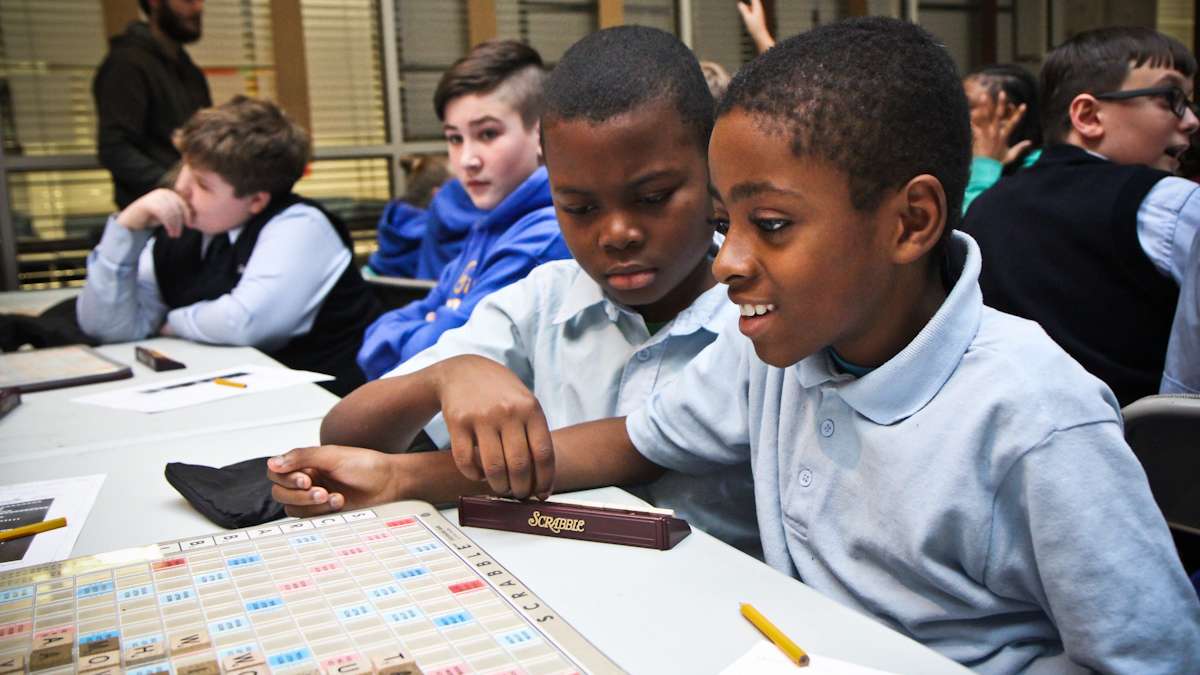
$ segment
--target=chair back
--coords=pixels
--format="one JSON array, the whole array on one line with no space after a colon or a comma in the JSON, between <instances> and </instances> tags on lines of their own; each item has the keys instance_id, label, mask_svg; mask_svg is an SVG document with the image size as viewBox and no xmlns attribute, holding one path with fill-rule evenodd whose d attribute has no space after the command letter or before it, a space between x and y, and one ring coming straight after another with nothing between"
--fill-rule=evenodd
<instances>
[{"instance_id":1,"label":"chair back","mask_svg":"<svg viewBox=\"0 0 1200 675\"><path fill-rule=\"evenodd\" d=\"M1123 408L1126 439L1146 471L1152 493L1171 528L1200 536L1200 395L1157 395L1143 398Z\"/></svg>"}]
</instances>

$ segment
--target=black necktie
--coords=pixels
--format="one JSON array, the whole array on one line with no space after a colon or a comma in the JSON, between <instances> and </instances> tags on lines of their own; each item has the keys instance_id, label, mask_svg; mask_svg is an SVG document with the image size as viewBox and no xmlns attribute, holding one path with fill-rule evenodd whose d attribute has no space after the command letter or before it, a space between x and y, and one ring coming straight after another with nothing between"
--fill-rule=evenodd
<instances>
[{"instance_id":1,"label":"black necktie","mask_svg":"<svg viewBox=\"0 0 1200 675\"><path fill-rule=\"evenodd\" d=\"M215 260L223 256L230 248L230 243L228 233L222 233L213 236L203 258L205 263Z\"/></svg>"}]
</instances>

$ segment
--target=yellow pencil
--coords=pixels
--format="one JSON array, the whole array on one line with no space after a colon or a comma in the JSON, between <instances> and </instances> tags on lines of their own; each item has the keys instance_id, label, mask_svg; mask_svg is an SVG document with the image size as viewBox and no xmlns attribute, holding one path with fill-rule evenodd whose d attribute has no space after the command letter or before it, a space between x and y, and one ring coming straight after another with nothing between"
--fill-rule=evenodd
<instances>
[{"instance_id":1,"label":"yellow pencil","mask_svg":"<svg viewBox=\"0 0 1200 675\"><path fill-rule=\"evenodd\" d=\"M238 388L245 388L248 386L246 384L223 378L216 378L212 380L215 384Z\"/></svg>"},{"instance_id":2,"label":"yellow pencil","mask_svg":"<svg viewBox=\"0 0 1200 675\"><path fill-rule=\"evenodd\" d=\"M6 541L39 533L64 527L68 524L65 517L60 517L53 519L20 527L0 531L0 541Z\"/></svg>"},{"instance_id":3,"label":"yellow pencil","mask_svg":"<svg viewBox=\"0 0 1200 675\"><path fill-rule=\"evenodd\" d=\"M805 652L756 609L748 603L740 603L741 614L748 620L786 655L789 660L802 667L809 665L809 658Z\"/></svg>"}]
</instances>

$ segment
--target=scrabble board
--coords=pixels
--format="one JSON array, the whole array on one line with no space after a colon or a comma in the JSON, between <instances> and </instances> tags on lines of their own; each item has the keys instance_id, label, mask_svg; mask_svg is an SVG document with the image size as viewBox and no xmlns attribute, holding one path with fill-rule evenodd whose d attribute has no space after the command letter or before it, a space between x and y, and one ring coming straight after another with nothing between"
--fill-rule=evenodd
<instances>
[{"instance_id":1,"label":"scrabble board","mask_svg":"<svg viewBox=\"0 0 1200 675\"><path fill-rule=\"evenodd\" d=\"M571 674L622 671L496 561L427 503L409 501L323 517L294 520L0 573L0 675L23 673L109 675L348 675Z\"/></svg>"}]
</instances>

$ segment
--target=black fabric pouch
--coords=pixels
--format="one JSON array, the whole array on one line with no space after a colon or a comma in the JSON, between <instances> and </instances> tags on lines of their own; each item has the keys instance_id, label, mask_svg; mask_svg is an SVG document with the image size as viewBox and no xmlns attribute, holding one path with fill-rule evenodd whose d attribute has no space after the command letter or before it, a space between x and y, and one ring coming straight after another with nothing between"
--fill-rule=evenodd
<instances>
[{"instance_id":1,"label":"black fabric pouch","mask_svg":"<svg viewBox=\"0 0 1200 675\"><path fill-rule=\"evenodd\" d=\"M193 507L211 521L226 529L236 529L250 527L282 518L286 515L282 505L274 501L271 495L271 483L267 477L266 457L247 460L219 468L175 462L166 464L164 473L167 480ZM406 452L422 452L438 450L436 445L422 430Z\"/></svg>"},{"instance_id":2,"label":"black fabric pouch","mask_svg":"<svg viewBox=\"0 0 1200 675\"><path fill-rule=\"evenodd\" d=\"M254 526L285 517L284 507L271 498L271 483L267 477L266 457L260 457L218 468L174 462L167 464L164 473L167 480L193 507L211 521L226 529L236 529Z\"/></svg>"}]
</instances>

